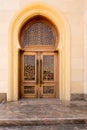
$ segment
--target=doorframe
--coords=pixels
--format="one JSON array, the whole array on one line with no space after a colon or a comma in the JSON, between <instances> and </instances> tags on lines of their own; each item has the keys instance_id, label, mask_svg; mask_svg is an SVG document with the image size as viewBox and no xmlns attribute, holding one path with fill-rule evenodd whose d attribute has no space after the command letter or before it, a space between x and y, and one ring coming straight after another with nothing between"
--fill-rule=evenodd
<instances>
[{"instance_id":1,"label":"doorframe","mask_svg":"<svg viewBox=\"0 0 87 130\"><path fill-rule=\"evenodd\" d=\"M16 14L13 18L13 19L9 28L9 61L8 80L9 82L7 94L7 100L10 101L14 101L18 100L18 96L19 80L19 72L18 74L19 68L19 54L21 49L19 41L19 35L21 27L23 26L25 22L35 16L40 15L45 17L51 21L57 29L59 33L60 37L60 39L57 47L56 50L57 51L59 52L59 86L59 96L60 100L70 100L71 95L70 94L70 31L68 23L65 17L60 11L56 10L52 7L48 5L47 4L47 3L40 2L36 2L32 4L27 6L16 13Z\"/></svg>"},{"instance_id":2,"label":"doorframe","mask_svg":"<svg viewBox=\"0 0 87 130\"><path fill-rule=\"evenodd\" d=\"M36 51L24 51L20 53L20 70L21 68L20 72L21 70L20 74L21 72L20 79L21 79L20 82L21 80L19 91L20 89L19 94L20 92L20 98L53 98L51 97L55 98L59 98L58 92L59 88L58 89L59 85L58 83L60 82L57 80L57 77L59 77L58 72L57 72L59 67L58 66L58 52L50 51L38 51L34 50ZM44 55L49 56L51 55L54 56L54 79L52 80L43 80L43 73L41 75L40 71L43 72L43 58ZM33 55L35 56L35 80L24 80L24 56L30 56ZM48 94L44 94L42 90L43 90L43 86L44 86L48 85L46 86L52 86L53 84L54 88L54 93L50 94L52 93ZM24 94L24 86L31 86L35 86L35 93L31 94ZM37 77L37 73L39 73L38 75L38 79ZM38 63L37 65L37 61L38 59ZM42 62L40 62L41 60ZM42 63L42 65L40 64ZM38 66L38 70L37 68ZM42 84L41 82L42 80ZM30 82L30 85L29 84Z\"/></svg>"}]
</instances>

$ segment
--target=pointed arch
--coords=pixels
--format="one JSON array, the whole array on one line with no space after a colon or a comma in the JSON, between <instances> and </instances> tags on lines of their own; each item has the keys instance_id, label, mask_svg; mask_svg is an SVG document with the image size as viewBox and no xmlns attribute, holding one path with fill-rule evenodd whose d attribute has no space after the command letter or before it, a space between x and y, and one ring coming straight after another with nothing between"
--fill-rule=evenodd
<instances>
[{"instance_id":1,"label":"pointed arch","mask_svg":"<svg viewBox=\"0 0 87 130\"><path fill-rule=\"evenodd\" d=\"M37 3L34 3L25 7L16 13L16 15L14 16L9 29L9 65L9 86L7 96L7 100L10 101L14 101L18 100L18 95L19 79L19 72L18 74L19 68L19 61L18 63L19 57L20 46L19 41L19 35L21 27L23 26L25 22L35 16L40 15L45 17L51 21L55 26L58 30L60 37L60 39L57 48L56 48L59 52L59 88L59 96L60 100L70 100L70 33L69 26L66 19L63 14L48 5L46 4L48 3L35 2Z\"/></svg>"}]
</instances>

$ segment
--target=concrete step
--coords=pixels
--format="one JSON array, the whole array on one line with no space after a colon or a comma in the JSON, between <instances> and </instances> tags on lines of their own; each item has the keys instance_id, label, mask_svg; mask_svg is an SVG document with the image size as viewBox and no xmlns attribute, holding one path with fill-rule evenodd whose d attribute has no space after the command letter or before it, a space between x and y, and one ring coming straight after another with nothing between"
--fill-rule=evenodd
<instances>
[{"instance_id":1,"label":"concrete step","mask_svg":"<svg viewBox=\"0 0 87 130\"><path fill-rule=\"evenodd\" d=\"M36 118L32 119L34 118L30 119L29 118L25 119L0 119L0 126L3 126L1 125L5 126L9 125L8 126L14 125L12 126L17 126L22 125L20 126L31 125L31 126L38 125L51 125L66 124L87 124L87 118L83 118L79 117L80 118L40 118L34 119Z\"/></svg>"},{"instance_id":2,"label":"concrete step","mask_svg":"<svg viewBox=\"0 0 87 130\"><path fill-rule=\"evenodd\" d=\"M63 125L59 124L57 125L47 125L33 126L0 126L0 130L87 130L87 124L61 124Z\"/></svg>"},{"instance_id":3,"label":"concrete step","mask_svg":"<svg viewBox=\"0 0 87 130\"><path fill-rule=\"evenodd\" d=\"M14 102L10 102L3 104L0 105L0 126L19 126L30 126L39 125L37 126L44 125L51 125L68 124L87 124L87 102L65 102L60 101L57 99L30 99L28 100L21 100Z\"/></svg>"}]
</instances>

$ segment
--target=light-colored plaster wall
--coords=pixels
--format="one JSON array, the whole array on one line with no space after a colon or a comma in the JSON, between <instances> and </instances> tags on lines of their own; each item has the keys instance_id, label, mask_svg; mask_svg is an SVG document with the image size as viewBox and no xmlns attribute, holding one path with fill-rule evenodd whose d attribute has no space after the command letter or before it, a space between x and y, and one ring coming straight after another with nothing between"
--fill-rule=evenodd
<instances>
[{"instance_id":1,"label":"light-colored plaster wall","mask_svg":"<svg viewBox=\"0 0 87 130\"><path fill-rule=\"evenodd\" d=\"M71 34L71 55L71 93L83 93L84 91L87 92L86 86L87 82L85 82L85 89L84 86L84 48L84 33L87 33L87 30L84 31L86 32L83 32L85 27L87 28L87 18L86 20L87 13L84 14L86 7L84 10L84 2L81 0L39 0L40 2L44 2L48 4L50 6L63 13L68 22L70 28ZM7 0L9 1L4 0L0 0L0 92L7 92L8 90L8 67L9 69L8 62L8 41L9 27L12 19L18 10L20 10L25 6L34 2L39 1L37 0ZM86 65L85 67L85 74L86 76L87 69ZM85 55L87 54L86 49L87 49L87 45L85 48ZM87 40L86 39L86 34L85 37L85 45ZM84 20L85 19L85 26L84 24ZM84 19L83 16L84 15L85 18ZM85 63L86 64L87 64L87 62Z\"/></svg>"},{"instance_id":2,"label":"light-colored plaster wall","mask_svg":"<svg viewBox=\"0 0 87 130\"><path fill-rule=\"evenodd\" d=\"M87 1L85 1L84 5L84 9L85 11L83 16L84 18L84 93L87 94Z\"/></svg>"}]
</instances>

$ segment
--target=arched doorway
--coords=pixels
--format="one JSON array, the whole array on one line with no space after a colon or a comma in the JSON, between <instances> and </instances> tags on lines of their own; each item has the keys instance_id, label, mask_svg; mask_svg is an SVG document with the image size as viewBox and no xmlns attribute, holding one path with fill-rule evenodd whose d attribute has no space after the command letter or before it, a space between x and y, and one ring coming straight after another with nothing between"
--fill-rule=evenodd
<instances>
[{"instance_id":1,"label":"arched doorway","mask_svg":"<svg viewBox=\"0 0 87 130\"><path fill-rule=\"evenodd\" d=\"M70 100L70 32L69 27L65 18L63 14L62 14L57 10L56 10L45 3L37 2L30 5L22 9L17 13L15 17L14 17L9 30L10 30L9 39L9 84L7 96L7 100L10 101L14 101L18 100L19 94L18 88L20 88L20 68L20 56L21 46L19 39L20 35L20 31L21 29L28 20L31 19L36 16L42 16L48 19L55 26L59 33L59 39L58 43L56 47L56 51L58 52L59 64L59 96L58 96L60 100Z\"/></svg>"},{"instance_id":2,"label":"arched doorway","mask_svg":"<svg viewBox=\"0 0 87 130\"><path fill-rule=\"evenodd\" d=\"M21 49L20 48L21 58L21 63L19 69L21 66L21 83L19 91L21 90L21 97L58 97L59 94L58 89L59 91L58 84L59 80L58 67L58 51L56 51L56 49L58 42L59 39L58 32L55 27L49 20L44 17L39 15L33 18L32 18L25 23L21 29L19 38Z\"/></svg>"}]
</instances>

